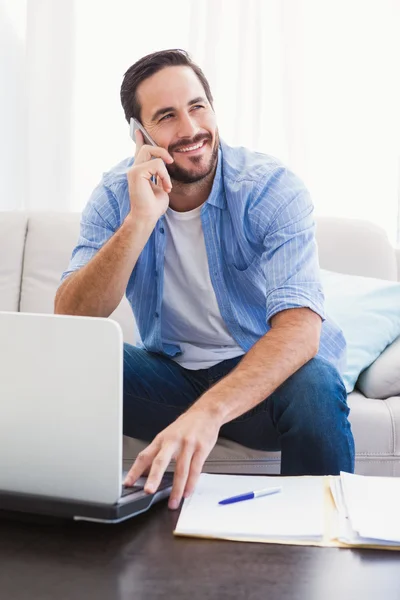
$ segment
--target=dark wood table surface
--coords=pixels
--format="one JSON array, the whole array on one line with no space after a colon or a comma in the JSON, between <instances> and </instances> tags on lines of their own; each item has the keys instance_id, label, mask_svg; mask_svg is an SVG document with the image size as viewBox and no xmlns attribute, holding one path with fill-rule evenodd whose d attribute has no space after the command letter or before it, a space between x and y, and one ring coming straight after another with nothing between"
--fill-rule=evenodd
<instances>
[{"instance_id":1,"label":"dark wood table surface","mask_svg":"<svg viewBox=\"0 0 400 600\"><path fill-rule=\"evenodd\" d=\"M39 522L0 519L0 600L68 600L72 599L121 600L162 599L169 598L191 600L215 598L242 600L287 600L400 599L400 552L335 549L176 538L172 534L179 512L169 510L166 503L162 502L146 513L119 525L102 525L93 523L53 521Z\"/></svg>"}]
</instances>

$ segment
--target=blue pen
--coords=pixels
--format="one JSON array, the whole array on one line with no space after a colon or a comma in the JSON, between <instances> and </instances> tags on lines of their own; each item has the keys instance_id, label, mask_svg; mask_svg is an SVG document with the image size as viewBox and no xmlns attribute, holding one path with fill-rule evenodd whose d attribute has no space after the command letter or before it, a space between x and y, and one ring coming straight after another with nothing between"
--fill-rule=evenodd
<instances>
[{"instance_id":1,"label":"blue pen","mask_svg":"<svg viewBox=\"0 0 400 600\"><path fill-rule=\"evenodd\" d=\"M270 487L261 490L253 491L243 494L227 498L220 501L219 500L219 504L224 505L242 501L273 494L278 493L282 491L282 487Z\"/></svg>"}]
</instances>

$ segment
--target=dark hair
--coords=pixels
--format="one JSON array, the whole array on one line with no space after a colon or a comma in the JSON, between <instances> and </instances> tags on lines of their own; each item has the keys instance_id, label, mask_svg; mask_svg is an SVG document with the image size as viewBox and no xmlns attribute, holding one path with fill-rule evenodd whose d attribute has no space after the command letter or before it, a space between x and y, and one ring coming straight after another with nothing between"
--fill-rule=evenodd
<instances>
[{"instance_id":1,"label":"dark hair","mask_svg":"<svg viewBox=\"0 0 400 600\"><path fill-rule=\"evenodd\" d=\"M209 84L201 69L193 62L186 51L181 49L172 49L155 52L142 58L129 68L126 72L121 86L120 97L126 120L129 122L132 116L140 121L141 107L137 99L137 89L140 83L149 77L166 67L173 66L187 66L191 68L197 76L202 84L209 102L213 107L213 99Z\"/></svg>"}]
</instances>

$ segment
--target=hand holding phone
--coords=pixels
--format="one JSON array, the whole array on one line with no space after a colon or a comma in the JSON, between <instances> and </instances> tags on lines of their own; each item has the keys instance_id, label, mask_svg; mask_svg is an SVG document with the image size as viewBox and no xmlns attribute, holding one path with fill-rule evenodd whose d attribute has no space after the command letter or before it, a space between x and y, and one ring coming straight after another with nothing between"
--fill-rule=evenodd
<instances>
[{"instance_id":1,"label":"hand holding phone","mask_svg":"<svg viewBox=\"0 0 400 600\"><path fill-rule=\"evenodd\" d=\"M156 220L167 210L169 203L169 193L172 188L171 180L165 165L173 162L173 158L165 149L158 146L140 123L136 119L130 118L130 134L136 145L135 162L128 172L128 185L132 211L141 218Z\"/></svg>"},{"instance_id":2,"label":"hand holding phone","mask_svg":"<svg viewBox=\"0 0 400 600\"><path fill-rule=\"evenodd\" d=\"M136 144L136 131L140 131L142 133L145 143L152 146L156 146L157 145L141 124L136 118L131 117L130 122L130 136ZM157 184L157 177L152 175L151 180L154 184Z\"/></svg>"}]
</instances>

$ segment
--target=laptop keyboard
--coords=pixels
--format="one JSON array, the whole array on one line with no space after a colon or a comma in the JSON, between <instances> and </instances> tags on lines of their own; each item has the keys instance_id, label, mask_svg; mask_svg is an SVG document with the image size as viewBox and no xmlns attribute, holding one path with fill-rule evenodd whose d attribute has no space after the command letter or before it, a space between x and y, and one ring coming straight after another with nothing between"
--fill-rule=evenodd
<instances>
[{"instance_id":1,"label":"laptop keyboard","mask_svg":"<svg viewBox=\"0 0 400 600\"><path fill-rule=\"evenodd\" d=\"M143 490L143 485L135 485L133 486L122 486L121 495L121 497L125 497L126 496L142 490Z\"/></svg>"},{"instance_id":2,"label":"laptop keyboard","mask_svg":"<svg viewBox=\"0 0 400 600\"><path fill-rule=\"evenodd\" d=\"M121 497L124 497L128 495L136 493L144 489L144 483L136 483L132 486L122 486ZM157 492L167 487L171 486L172 481L171 474L167 474L162 478L159 486Z\"/></svg>"}]
</instances>

